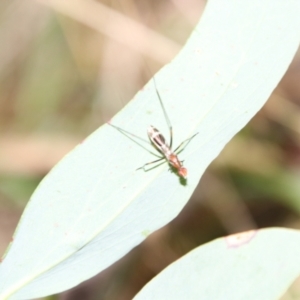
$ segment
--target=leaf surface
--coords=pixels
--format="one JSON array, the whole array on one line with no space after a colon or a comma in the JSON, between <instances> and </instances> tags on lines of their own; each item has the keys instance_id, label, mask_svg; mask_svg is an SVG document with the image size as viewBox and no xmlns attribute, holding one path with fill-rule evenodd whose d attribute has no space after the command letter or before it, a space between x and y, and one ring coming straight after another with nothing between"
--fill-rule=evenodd
<instances>
[{"instance_id":1,"label":"leaf surface","mask_svg":"<svg viewBox=\"0 0 300 300\"><path fill-rule=\"evenodd\" d=\"M109 266L141 242L151 233L164 225L175 217L185 205L198 183L205 169L220 152L227 142L238 132L263 105L285 72L299 44L299 5L297 1L264 1L210 0L200 22L179 55L155 76L158 89L173 125L175 146L195 133L200 132L179 155L189 172L187 181L184 185L175 174L170 173L168 165L164 164L148 172L135 169L156 158L133 141L110 126L104 125L92 134L69 154L45 177L32 196L19 223L13 242L0 268L0 299L24 299L41 297L68 289L93 276ZM111 122L141 137L146 137L146 127L153 125L162 131L167 139L168 129L152 81L150 81L122 111ZM148 143L137 141L154 151Z\"/></svg>"},{"instance_id":2,"label":"leaf surface","mask_svg":"<svg viewBox=\"0 0 300 300\"><path fill-rule=\"evenodd\" d=\"M300 273L300 232L295 230L274 228L257 231L250 231L218 239L203 246L196 248L169 266L147 284L133 300L148 299L194 299L221 300L225 299L238 300L242 299L269 300L276 300L280 298Z\"/></svg>"}]
</instances>

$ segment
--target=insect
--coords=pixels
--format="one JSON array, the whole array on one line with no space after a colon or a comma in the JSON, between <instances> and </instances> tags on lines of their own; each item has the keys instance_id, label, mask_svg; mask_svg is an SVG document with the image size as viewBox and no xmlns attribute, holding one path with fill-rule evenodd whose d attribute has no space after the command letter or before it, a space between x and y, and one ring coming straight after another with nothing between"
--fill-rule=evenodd
<instances>
[{"instance_id":1,"label":"insect","mask_svg":"<svg viewBox=\"0 0 300 300\"><path fill-rule=\"evenodd\" d=\"M153 168L146 170L147 166L166 160L177 172L177 173L181 178L186 179L187 177L187 169L183 166L183 162L178 158L178 154L184 150L187 145L198 133L196 133L192 136L180 143L178 147L172 150L173 136L173 132L172 125L169 118L166 110L160 95L157 88L155 80L153 76L153 80L155 87L156 93L163 111L167 124L169 128L170 141L168 145L164 137L160 132L160 131L153 126L152 125L148 127L147 132L149 138L151 143L154 147L160 154L159 159L149 162L145 164L141 167L136 170L144 169L142 170L147 171ZM139 138L135 135L128 132L114 125L111 125L115 128L133 136ZM156 167L160 165L159 163Z\"/></svg>"}]
</instances>

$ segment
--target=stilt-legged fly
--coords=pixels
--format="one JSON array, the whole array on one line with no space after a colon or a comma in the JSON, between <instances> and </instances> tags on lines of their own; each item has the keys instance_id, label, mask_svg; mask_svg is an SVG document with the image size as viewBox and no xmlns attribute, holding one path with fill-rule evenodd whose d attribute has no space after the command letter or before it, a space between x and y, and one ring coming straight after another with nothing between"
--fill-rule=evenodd
<instances>
[{"instance_id":1,"label":"stilt-legged fly","mask_svg":"<svg viewBox=\"0 0 300 300\"><path fill-rule=\"evenodd\" d=\"M183 165L183 161L179 161L178 154L185 149L184 145L186 146L198 133L195 134L189 138L183 141L176 149L172 150L173 135L173 131L171 123L157 88L155 80L153 76L153 80L158 98L164 114L167 124L169 128L170 136L170 140L169 144L167 144L163 135L152 125L148 127L147 132L149 138L151 143L161 156L159 159L147 163L141 167L136 170L142 169L145 171L149 171L150 169L146 170L147 166L151 165L155 163L158 163L165 159L173 168L175 168L179 176L185 179L187 178L187 169ZM110 124L112 126L121 131L131 135L137 138L137 136L126 131L114 125Z\"/></svg>"}]
</instances>

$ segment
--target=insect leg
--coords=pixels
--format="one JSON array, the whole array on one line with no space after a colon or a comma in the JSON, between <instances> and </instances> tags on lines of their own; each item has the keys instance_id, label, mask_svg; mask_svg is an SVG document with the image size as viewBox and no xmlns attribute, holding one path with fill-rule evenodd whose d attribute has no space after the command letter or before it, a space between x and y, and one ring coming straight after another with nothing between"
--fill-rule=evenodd
<instances>
[{"instance_id":1,"label":"insect leg","mask_svg":"<svg viewBox=\"0 0 300 300\"><path fill-rule=\"evenodd\" d=\"M189 138L185 140L181 143L179 145L174 151L177 155L178 154L182 151L184 150L184 149L189 143L198 133L198 132L196 133L192 136ZM185 144L186 144L181 150L180 148Z\"/></svg>"},{"instance_id":2,"label":"insect leg","mask_svg":"<svg viewBox=\"0 0 300 300\"><path fill-rule=\"evenodd\" d=\"M173 135L173 131L171 122L168 116L165 108L159 93L157 87L155 79L155 77L153 77L153 80L157 95L161 105L166 121L169 128L170 134L170 141L169 145L170 149L172 149Z\"/></svg>"},{"instance_id":3,"label":"insect leg","mask_svg":"<svg viewBox=\"0 0 300 300\"><path fill-rule=\"evenodd\" d=\"M106 123L110 126L114 128L131 140L139 146L144 149L148 152L157 157L162 157L158 155L144 146L139 142L136 140L134 139L137 139L144 143L148 144L149 146L149 142L146 140L134 134L119 127L110 123Z\"/></svg>"},{"instance_id":4,"label":"insect leg","mask_svg":"<svg viewBox=\"0 0 300 300\"><path fill-rule=\"evenodd\" d=\"M162 157L160 159L150 162L149 162L145 164L141 167L136 170L138 170L142 169L146 172L152 169L157 167L159 165L152 167L154 168L146 169L145 168L145 167L150 165L161 161L165 159L166 158Z\"/></svg>"}]
</instances>

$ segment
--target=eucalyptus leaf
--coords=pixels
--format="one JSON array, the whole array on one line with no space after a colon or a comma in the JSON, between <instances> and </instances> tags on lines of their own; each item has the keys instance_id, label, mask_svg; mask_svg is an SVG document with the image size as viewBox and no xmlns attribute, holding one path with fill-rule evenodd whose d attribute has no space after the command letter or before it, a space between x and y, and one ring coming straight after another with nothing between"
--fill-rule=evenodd
<instances>
[{"instance_id":1,"label":"eucalyptus leaf","mask_svg":"<svg viewBox=\"0 0 300 300\"><path fill-rule=\"evenodd\" d=\"M274 228L247 232L218 239L203 246L196 248L169 266L146 285L136 296L133 300L149 299L186 299L221 300L226 299L237 300L244 299L267 300L276 300L280 298L300 273L300 232L295 230Z\"/></svg>"},{"instance_id":2,"label":"eucalyptus leaf","mask_svg":"<svg viewBox=\"0 0 300 300\"><path fill-rule=\"evenodd\" d=\"M199 133L179 155L189 172L186 183L170 171L167 162L147 172L136 169L157 158L142 147L155 151L151 145L135 138L137 144L114 128L106 124L92 134L61 161L42 181L32 196L19 223L14 239L0 267L0 299L23 299L36 298L66 290L93 276L109 266L141 242L152 232L163 226L175 217L187 202L205 169L220 152L227 142L238 132L263 105L285 72L297 49L299 42L299 2L291 0L279 1L266 1L210 0L201 20L178 56L155 76L157 86L173 126L175 146L195 133ZM146 139L146 130L149 125L154 125L168 138L168 127L158 100L154 84L152 79L121 112L112 120L113 124Z\"/></svg>"}]
</instances>

